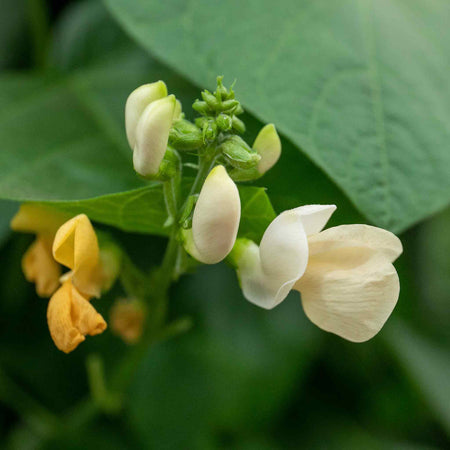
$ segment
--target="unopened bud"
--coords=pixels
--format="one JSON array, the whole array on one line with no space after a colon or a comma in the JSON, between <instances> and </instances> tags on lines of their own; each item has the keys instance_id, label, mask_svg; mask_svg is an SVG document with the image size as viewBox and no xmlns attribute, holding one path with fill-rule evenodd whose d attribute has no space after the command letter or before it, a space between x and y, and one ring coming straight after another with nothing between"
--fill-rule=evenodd
<instances>
[{"instance_id":1,"label":"unopened bud","mask_svg":"<svg viewBox=\"0 0 450 450\"><path fill-rule=\"evenodd\" d=\"M203 130L203 138L205 142L211 142L215 140L217 136L218 128L216 123L212 120L209 120L204 123Z\"/></svg>"},{"instance_id":2,"label":"unopened bud","mask_svg":"<svg viewBox=\"0 0 450 450\"><path fill-rule=\"evenodd\" d=\"M176 102L173 119L174 122L179 120L183 118L184 116L184 114L182 112L182 105L180 101L178 100L176 100Z\"/></svg>"},{"instance_id":3,"label":"unopened bud","mask_svg":"<svg viewBox=\"0 0 450 450\"><path fill-rule=\"evenodd\" d=\"M232 121L232 128L237 132L240 134L243 134L246 130L246 128L244 122L238 118L234 115L233 114Z\"/></svg>"},{"instance_id":4,"label":"unopened bud","mask_svg":"<svg viewBox=\"0 0 450 450\"><path fill-rule=\"evenodd\" d=\"M195 100L195 101L192 106L193 109L199 113L203 115L208 115L210 112L210 110L207 103L205 101Z\"/></svg>"},{"instance_id":5,"label":"unopened bud","mask_svg":"<svg viewBox=\"0 0 450 450\"><path fill-rule=\"evenodd\" d=\"M262 175L275 165L279 158L281 153L281 142L274 125L272 124L266 124L260 131L253 144L253 148L261 157L257 167L260 174Z\"/></svg>"},{"instance_id":6,"label":"unopened bud","mask_svg":"<svg viewBox=\"0 0 450 450\"><path fill-rule=\"evenodd\" d=\"M136 299L117 299L113 305L110 312L110 326L113 332L114 333L122 338L127 344L136 344L141 338L147 312L145 304L141 301Z\"/></svg>"},{"instance_id":7,"label":"unopened bud","mask_svg":"<svg viewBox=\"0 0 450 450\"><path fill-rule=\"evenodd\" d=\"M133 161L136 172L145 177L155 176L158 172L167 147L169 134L172 125L176 102L175 97L171 95L162 99L152 102L143 112L137 126L136 133L136 143L134 148Z\"/></svg>"},{"instance_id":8,"label":"unopened bud","mask_svg":"<svg viewBox=\"0 0 450 450\"><path fill-rule=\"evenodd\" d=\"M233 112L234 109L238 107L239 103L240 104L238 100L232 99L231 100L227 100L221 103L218 109L223 112Z\"/></svg>"},{"instance_id":9,"label":"unopened bud","mask_svg":"<svg viewBox=\"0 0 450 450\"><path fill-rule=\"evenodd\" d=\"M214 264L224 259L232 249L236 239L240 218L240 201L238 189L227 173L223 166L216 166L207 177L199 195L194 211L192 223L192 238L195 248L191 254L200 261L207 264Z\"/></svg>"},{"instance_id":10,"label":"unopened bud","mask_svg":"<svg viewBox=\"0 0 450 450\"><path fill-rule=\"evenodd\" d=\"M203 145L203 137L202 132L197 126L186 120L182 119L175 122L169 134L169 142L175 149L180 150L193 150L198 148Z\"/></svg>"},{"instance_id":11,"label":"unopened bud","mask_svg":"<svg viewBox=\"0 0 450 450\"><path fill-rule=\"evenodd\" d=\"M163 81L159 81L152 83L143 85L134 90L129 96L126 102L125 111L125 121L127 138L131 149L134 149L136 142L136 130L138 122L143 112L148 105L156 100L162 99L167 96L167 87Z\"/></svg>"},{"instance_id":12,"label":"unopened bud","mask_svg":"<svg viewBox=\"0 0 450 450\"><path fill-rule=\"evenodd\" d=\"M260 156L253 150L249 148L245 142L238 136L232 136L227 139L221 144L220 149L231 165L236 168L243 169L249 169L256 166L260 160Z\"/></svg>"},{"instance_id":13,"label":"unopened bud","mask_svg":"<svg viewBox=\"0 0 450 450\"><path fill-rule=\"evenodd\" d=\"M222 113L221 112L216 119L216 123L219 129L223 131L229 131L231 128L233 123L231 117L228 115Z\"/></svg>"},{"instance_id":14,"label":"unopened bud","mask_svg":"<svg viewBox=\"0 0 450 450\"><path fill-rule=\"evenodd\" d=\"M219 103L218 102L217 98L213 94L206 90L205 90L201 92L201 95L204 101L206 102L210 109L214 111L218 106Z\"/></svg>"}]
</instances>

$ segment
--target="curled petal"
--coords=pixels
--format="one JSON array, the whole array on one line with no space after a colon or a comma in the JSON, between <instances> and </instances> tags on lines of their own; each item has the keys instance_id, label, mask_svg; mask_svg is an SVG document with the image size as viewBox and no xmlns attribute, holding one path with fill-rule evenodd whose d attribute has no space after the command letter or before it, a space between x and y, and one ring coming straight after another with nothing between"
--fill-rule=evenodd
<instances>
[{"instance_id":1,"label":"curled petal","mask_svg":"<svg viewBox=\"0 0 450 450\"><path fill-rule=\"evenodd\" d=\"M49 302L47 313L47 320L51 336L57 348L66 353L73 351L79 344L85 340L85 335L95 335L100 333L106 329L106 323L100 314L98 314L88 300L83 297L73 286L70 280L64 283L55 293L52 297Z\"/></svg>"},{"instance_id":2,"label":"curled petal","mask_svg":"<svg viewBox=\"0 0 450 450\"><path fill-rule=\"evenodd\" d=\"M167 87L163 81L158 81L153 83L143 85L134 90L129 96L126 102L125 111L125 121L127 138L131 149L134 149L136 142L136 130L138 122L143 112L148 105L157 100L167 96Z\"/></svg>"},{"instance_id":3,"label":"curled petal","mask_svg":"<svg viewBox=\"0 0 450 450\"><path fill-rule=\"evenodd\" d=\"M216 166L207 177L201 191L194 211L192 225L192 236L197 252L196 257L202 262L208 264L214 264L224 259L232 249L235 242L239 225L241 208L238 189L223 166Z\"/></svg>"},{"instance_id":4,"label":"curled petal","mask_svg":"<svg viewBox=\"0 0 450 450\"><path fill-rule=\"evenodd\" d=\"M281 142L274 125L272 124L268 124L262 128L258 134L253 145L253 148L261 157L257 167L259 173L263 174L275 165L281 154Z\"/></svg>"},{"instance_id":5,"label":"curled petal","mask_svg":"<svg viewBox=\"0 0 450 450\"><path fill-rule=\"evenodd\" d=\"M133 156L133 161L136 172L145 177L157 174L165 154L168 142L169 132L172 125L176 104L176 98L171 94L170 96L157 100L148 105L142 113L137 125L136 132L136 138Z\"/></svg>"},{"instance_id":6,"label":"curled petal","mask_svg":"<svg viewBox=\"0 0 450 450\"><path fill-rule=\"evenodd\" d=\"M99 248L96 234L88 217L84 214L81 214L68 221L60 227L56 234L53 245L53 254L55 259L60 263L70 268L73 272L72 279L74 286L81 292L89 297L93 296L97 297L100 295L101 283L101 274L99 262Z\"/></svg>"},{"instance_id":7,"label":"curled petal","mask_svg":"<svg viewBox=\"0 0 450 450\"><path fill-rule=\"evenodd\" d=\"M59 279L61 275L61 267L54 259L52 255L52 249L51 240L39 235L28 249L22 259L22 265L23 271L27 280L36 284L36 291L39 296L44 297L49 297L55 292L59 285Z\"/></svg>"},{"instance_id":8,"label":"curled petal","mask_svg":"<svg viewBox=\"0 0 450 450\"><path fill-rule=\"evenodd\" d=\"M402 252L400 240L393 234L381 229L364 225L345 225L329 229L309 238L310 259L306 272L294 288L300 291L305 313L311 321L321 328L354 342L364 342L378 333L390 315L398 299L400 286L397 272L391 263Z\"/></svg>"},{"instance_id":9,"label":"curled petal","mask_svg":"<svg viewBox=\"0 0 450 450\"><path fill-rule=\"evenodd\" d=\"M308 245L307 236L312 233L317 233L322 229L336 208L334 205L309 205L286 211L279 215L269 226L264 234L259 248L254 244L248 246L242 253L238 267L238 272L244 295L249 301L263 308L270 309L276 306L284 300L296 282L304 274L308 261Z\"/></svg>"}]
</instances>

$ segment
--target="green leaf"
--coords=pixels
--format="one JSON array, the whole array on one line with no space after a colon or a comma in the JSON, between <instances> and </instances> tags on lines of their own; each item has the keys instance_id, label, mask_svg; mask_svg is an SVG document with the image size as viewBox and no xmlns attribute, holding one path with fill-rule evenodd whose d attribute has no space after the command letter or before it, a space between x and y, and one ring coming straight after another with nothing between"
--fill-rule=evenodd
<instances>
[{"instance_id":1,"label":"green leaf","mask_svg":"<svg viewBox=\"0 0 450 450\"><path fill-rule=\"evenodd\" d=\"M0 198L24 201L59 200L73 200L129 190L145 185L135 174L132 165L132 154L126 141L124 126L124 104L129 93L140 84L164 78L170 90L179 98L191 102L195 92L190 84L150 59L140 50L136 48L107 16L101 5L87 3L72 18L77 23L64 31L60 28L56 38L66 46L62 50L56 46L53 51L53 66L59 70L42 76L13 73L0 76L0 140L2 147L0 154ZM103 50L104 37L112 35L107 49ZM69 55L74 55L73 59L62 60L63 50ZM59 73L67 68L71 69L69 74ZM85 26L80 15L89 20ZM92 50L91 56L86 55L87 48ZM98 33L99 27L107 32Z\"/></svg>"},{"instance_id":2,"label":"green leaf","mask_svg":"<svg viewBox=\"0 0 450 450\"><path fill-rule=\"evenodd\" d=\"M448 151L450 111L449 61L450 37L446 18L450 15L450 4L444 0L421 2L417 0L350 0L303 2L280 0L275 6L268 0L214 2L199 0L184 3L177 0L131 2L127 0L104 0L118 21L147 50L200 86L212 87L217 74L224 74L230 83L237 77L236 90L245 107L265 122L272 122L336 182L357 206L373 223L398 232L447 205L450 199L450 155Z\"/></svg>"},{"instance_id":3,"label":"green leaf","mask_svg":"<svg viewBox=\"0 0 450 450\"><path fill-rule=\"evenodd\" d=\"M448 351L416 333L405 324L398 322L393 322L386 330L386 341L391 348L400 364L404 370L430 407L434 414L436 419L442 424L448 435L450 435L450 389L448 389L448 377L450 373L450 363Z\"/></svg>"},{"instance_id":4,"label":"green leaf","mask_svg":"<svg viewBox=\"0 0 450 450\"><path fill-rule=\"evenodd\" d=\"M168 235L170 230L164 226L167 216L161 183L152 183L145 187L120 193L107 195L84 200L49 202L41 202L42 204L54 207L73 216L84 212L93 221L113 226L125 231L163 235ZM275 217L274 212L269 199L263 188L240 186L239 190L241 199L241 222L239 232L240 236L259 241L266 228Z\"/></svg>"}]
</instances>

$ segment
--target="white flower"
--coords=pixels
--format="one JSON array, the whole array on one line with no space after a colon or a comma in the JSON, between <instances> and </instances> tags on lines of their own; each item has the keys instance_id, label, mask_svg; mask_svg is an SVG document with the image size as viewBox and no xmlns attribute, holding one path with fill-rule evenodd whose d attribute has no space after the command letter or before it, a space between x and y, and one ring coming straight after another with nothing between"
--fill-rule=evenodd
<instances>
[{"instance_id":1,"label":"white flower","mask_svg":"<svg viewBox=\"0 0 450 450\"><path fill-rule=\"evenodd\" d=\"M136 172L145 177L149 176L153 176L157 174L167 148L169 133L171 127L176 106L176 101L175 96L171 95L154 101L147 106L142 113L137 124L135 138L135 143L133 155L133 161Z\"/></svg>"},{"instance_id":2,"label":"white flower","mask_svg":"<svg viewBox=\"0 0 450 450\"><path fill-rule=\"evenodd\" d=\"M134 90L129 96L126 102L125 109L125 118L126 132L129 144L132 150L134 150L136 142L136 130L138 122L143 112L147 106L156 100L162 99L167 96L167 87L163 81L158 81L153 83L143 85Z\"/></svg>"},{"instance_id":3,"label":"white flower","mask_svg":"<svg viewBox=\"0 0 450 450\"><path fill-rule=\"evenodd\" d=\"M310 205L283 212L271 223L263 236L260 247L253 243L245 242L236 245L238 273L244 295L251 302L269 310L284 300L292 288L300 291L304 310L309 319L319 327L354 342L361 342L372 338L382 327L394 308L399 296L399 280L392 263L402 252L401 242L394 234L382 229L365 225L344 225L321 231L335 209L335 205Z\"/></svg>"},{"instance_id":4,"label":"white flower","mask_svg":"<svg viewBox=\"0 0 450 450\"><path fill-rule=\"evenodd\" d=\"M219 165L212 169L205 181L200 193L193 213L192 228L184 233L186 250L196 259L207 264L215 264L224 259L232 249L236 239L240 219L241 207L238 189L223 166Z\"/></svg>"},{"instance_id":5,"label":"white flower","mask_svg":"<svg viewBox=\"0 0 450 450\"><path fill-rule=\"evenodd\" d=\"M261 157L257 167L258 172L262 175L275 165L279 158L281 153L281 142L274 125L272 124L266 124L260 131L253 144L253 148Z\"/></svg>"}]
</instances>

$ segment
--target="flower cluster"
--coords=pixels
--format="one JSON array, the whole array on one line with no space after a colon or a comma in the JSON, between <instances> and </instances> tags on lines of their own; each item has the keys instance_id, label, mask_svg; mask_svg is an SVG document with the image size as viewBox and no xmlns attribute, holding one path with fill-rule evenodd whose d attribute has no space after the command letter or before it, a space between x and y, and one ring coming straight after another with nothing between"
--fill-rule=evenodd
<instances>
[{"instance_id":1,"label":"flower cluster","mask_svg":"<svg viewBox=\"0 0 450 450\"><path fill-rule=\"evenodd\" d=\"M389 231L366 225L344 225L322 230L335 210L336 205L309 205L282 212L267 228L260 243L238 237L241 214L240 196L236 183L258 179L274 166L281 154L281 141L273 124L264 125L251 147L244 140L245 125L240 117L244 111L232 88L227 89L218 76L216 91L202 91L202 99L194 102L193 109L201 115L193 123L185 118L181 104L168 90L164 82L159 81L138 87L128 97L125 108L125 125L128 141L133 153L134 170L143 178L161 183L166 203L168 217L165 226L171 229L169 244L161 268L149 275L133 273L130 283L121 272L121 282L132 286L139 296L115 302L110 314L113 331L129 343L136 343L143 334L147 313L146 296L150 290L142 285L154 283L157 299L148 312L157 318L165 308L157 307L166 296L169 284L183 272L179 262L180 252L204 264L214 264L224 260L235 268L245 298L257 306L270 310L281 303L292 290L300 291L304 312L314 324L353 342L361 342L372 338L381 328L394 308L399 296L399 278L392 264L402 251L401 241ZM57 347L64 352L71 352L89 335L103 333L107 323L91 304L91 300L110 289L122 268L123 251L115 244L103 238L101 244L87 216L83 214L71 218L64 214L37 204L24 204L11 223L13 230L36 233L36 240L23 257L23 269L27 279L35 283L39 296L50 297L47 314L50 333ZM181 182L184 168L194 169L197 175L190 183L190 192L184 193ZM62 275L61 265L70 270Z\"/></svg>"},{"instance_id":2,"label":"flower cluster","mask_svg":"<svg viewBox=\"0 0 450 450\"><path fill-rule=\"evenodd\" d=\"M57 348L67 353L71 352L84 340L86 335L94 335L102 333L106 328L106 323L102 316L97 312L90 302L92 298L99 297L103 289L109 289L120 271L118 252L105 244L104 253L100 252L97 236L87 216L82 214L67 220L67 216L49 208L32 204L24 204L13 219L11 225L14 230L19 231L37 233L36 240L25 254L22 263L24 272L27 279L36 283L37 292L40 296L47 297L51 296L47 311L47 320L51 336ZM62 275L61 265L70 269Z\"/></svg>"}]
</instances>

